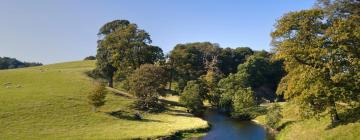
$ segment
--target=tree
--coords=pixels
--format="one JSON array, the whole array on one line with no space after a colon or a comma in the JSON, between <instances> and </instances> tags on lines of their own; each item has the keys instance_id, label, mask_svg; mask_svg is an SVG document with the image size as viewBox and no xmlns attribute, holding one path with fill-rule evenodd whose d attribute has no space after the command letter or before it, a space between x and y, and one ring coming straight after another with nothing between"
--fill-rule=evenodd
<instances>
[{"instance_id":1,"label":"tree","mask_svg":"<svg viewBox=\"0 0 360 140\"><path fill-rule=\"evenodd\" d=\"M145 30L138 29L137 25L130 22L126 20L115 20L104 25L100 30L98 34L101 38L98 42L97 63L97 68L102 74L109 82L109 86L112 87L113 77L116 76L123 79L127 77L133 71L138 68L143 64L152 64L163 59L163 53L160 47L150 45L151 41L150 36Z\"/></svg>"},{"instance_id":2,"label":"tree","mask_svg":"<svg viewBox=\"0 0 360 140\"><path fill-rule=\"evenodd\" d=\"M242 81L246 81L244 87L251 87L255 92L254 94L257 101L259 102L263 99L269 100L273 101L276 97L276 94L275 94L277 87L278 84L285 73L283 68L282 67L283 65L281 60L273 61L271 59L271 54L265 51L260 51L262 52L257 52L252 56L249 57L245 62L245 63L239 65L237 75L247 74L246 75L248 76L242 76Z\"/></svg>"},{"instance_id":3,"label":"tree","mask_svg":"<svg viewBox=\"0 0 360 140\"><path fill-rule=\"evenodd\" d=\"M102 77L108 80L108 85L109 87L113 87L113 79L114 75L117 70L117 69L113 64L112 58L112 54L111 50L102 45L104 38L115 31L119 29L124 28L130 24L130 22L126 20L115 20L108 23L107 23L100 28L98 35L101 38L96 42L98 42L96 58L97 60L96 64L96 68L93 73L96 73Z\"/></svg>"},{"instance_id":4,"label":"tree","mask_svg":"<svg viewBox=\"0 0 360 140\"><path fill-rule=\"evenodd\" d=\"M250 120L254 118L256 116L252 116L252 110L256 105L255 99L254 98L254 94L251 88L242 88L244 89L237 90L234 94L232 98L232 108L234 109L232 113L232 116L235 117L240 118L243 120Z\"/></svg>"},{"instance_id":5,"label":"tree","mask_svg":"<svg viewBox=\"0 0 360 140\"><path fill-rule=\"evenodd\" d=\"M145 110L156 111L160 111L162 108L161 104L158 101L159 96L164 95L164 92L166 81L165 77L164 79L165 71L161 67L150 64L145 64L140 66L140 68L136 69L128 78L129 83L130 93L134 95L138 100L135 104L135 105L138 109Z\"/></svg>"},{"instance_id":6,"label":"tree","mask_svg":"<svg viewBox=\"0 0 360 140\"><path fill-rule=\"evenodd\" d=\"M206 83L206 85L208 89L208 93L207 98L212 105L215 106L219 106L220 92L218 89L218 82L222 79L224 75L222 73L219 69L218 65L218 59L215 55L209 65L208 63L207 66L208 64L207 69L208 69L206 75L204 75L200 78Z\"/></svg>"},{"instance_id":7,"label":"tree","mask_svg":"<svg viewBox=\"0 0 360 140\"><path fill-rule=\"evenodd\" d=\"M320 7L313 9L287 13L276 23L276 30L272 32L273 44L275 46L276 58L285 60L285 66L288 73L282 80L278 89L278 94L284 94L287 99L297 100L301 107L301 111L304 116L318 115L324 112L328 112L332 117L332 122L335 123L340 119L337 112L336 102L342 102L350 104L355 102L359 102L360 82L360 51L358 46L360 46L360 25L359 8L360 2L349 0L335 0L333 1L320 1L321 5Z\"/></svg>"},{"instance_id":8,"label":"tree","mask_svg":"<svg viewBox=\"0 0 360 140\"><path fill-rule=\"evenodd\" d=\"M204 84L201 84L201 81L196 81L192 80L194 81L189 81L181 94L180 99L180 103L184 104L191 112L197 114L201 114L203 111L203 97L206 93L206 87L204 87Z\"/></svg>"},{"instance_id":9,"label":"tree","mask_svg":"<svg viewBox=\"0 0 360 140\"><path fill-rule=\"evenodd\" d=\"M244 79L241 77L244 77L249 76L245 73L243 74L231 74L227 77L220 80L218 85L219 89L218 89L221 93L219 103L219 107L223 112L230 113L234 111L233 104L233 98L235 94L241 90L245 88L247 88L246 83L247 82L240 79Z\"/></svg>"},{"instance_id":10,"label":"tree","mask_svg":"<svg viewBox=\"0 0 360 140\"><path fill-rule=\"evenodd\" d=\"M110 50L111 60L113 66L116 67L120 76L126 77L128 75L133 71L138 68L143 64L153 64L158 61L163 59L163 55L162 51L159 47L150 45L151 41L150 36L147 32L138 28L136 24L130 24L125 27L118 29L106 36L102 42L101 40L101 46L104 46L108 50Z\"/></svg>"},{"instance_id":11,"label":"tree","mask_svg":"<svg viewBox=\"0 0 360 140\"><path fill-rule=\"evenodd\" d=\"M219 68L223 74L228 75L231 73L236 73L238 65L244 63L248 57L254 54L253 50L247 47L239 47L234 49L228 48L221 49L221 50L218 57L219 61Z\"/></svg>"},{"instance_id":12,"label":"tree","mask_svg":"<svg viewBox=\"0 0 360 140\"><path fill-rule=\"evenodd\" d=\"M106 97L106 90L104 84L98 83L97 82L94 86L94 87L90 93L89 92L88 99L88 103L93 106L93 111L95 112L97 108L98 108L104 105L106 101L105 99Z\"/></svg>"},{"instance_id":13,"label":"tree","mask_svg":"<svg viewBox=\"0 0 360 140\"><path fill-rule=\"evenodd\" d=\"M188 81L197 79L202 75L206 74L206 62L210 62L214 55L218 53L219 49L220 49L217 44L213 44L209 42L197 42L195 43L181 44L177 44L173 50L171 51L169 56L169 60L172 65L175 72L175 76L174 76L178 83L180 92L182 91Z\"/></svg>"},{"instance_id":14,"label":"tree","mask_svg":"<svg viewBox=\"0 0 360 140\"><path fill-rule=\"evenodd\" d=\"M268 111L265 117L265 121L266 125L272 127L270 128L276 129L278 124L281 120L283 116L281 114L281 108L279 104L278 103L274 103L268 110Z\"/></svg>"}]
</instances>

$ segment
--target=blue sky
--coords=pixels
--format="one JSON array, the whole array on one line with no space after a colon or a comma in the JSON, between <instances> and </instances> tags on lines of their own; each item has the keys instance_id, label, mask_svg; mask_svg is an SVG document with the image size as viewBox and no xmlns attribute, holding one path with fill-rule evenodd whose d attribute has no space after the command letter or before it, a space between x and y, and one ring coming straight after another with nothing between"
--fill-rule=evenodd
<instances>
[{"instance_id":1,"label":"blue sky","mask_svg":"<svg viewBox=\"0 0 360 140\"><path fill-rule=\"evenodd\" d=\"M137 24L141 28L150 33L154 45L160 46L167 54L176 44L181 43L209 41L213 43L219 43L221 47L233 47L247 46L257 50L270 50L270 34L277 19L287 12L311 8L316 0L197 0L96 0L21 0L0 0L0 56L5 56L14 57L24 61L35 61L47 64L51 63L80 60L87 56L96 54L96 42L98 29L105 23L117 19L125 19Z\"/></svg>"}]
</instances>

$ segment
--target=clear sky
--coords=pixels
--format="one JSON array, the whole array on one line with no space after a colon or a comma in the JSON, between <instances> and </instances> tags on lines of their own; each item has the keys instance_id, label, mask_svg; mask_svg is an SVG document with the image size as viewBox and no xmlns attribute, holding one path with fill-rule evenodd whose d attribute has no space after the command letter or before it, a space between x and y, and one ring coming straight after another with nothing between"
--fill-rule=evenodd
<instances>
[{"instance_id":1,"label":"clear sky","mask_svg":"<svg viewBox=\"0 0 360 140\"><path fill-rule=\"evenodd\" d=\"M14 57L23 61L32 61L41 62L46 64L67 61L80 60L87 56L96 54L96 42L98 29L105 23L117 19L126 19L136 24L141 28L150 33L154 45L160 46L167 54L176 44L181 43L209 41L213 43L219 43L221 47L234 47L247 46L257 50L270 50L270 34L277 19L287 12L310 8L314 5L314 0L115 0L30 0L0 0L0 56Z\"/></svg>"}]
</instances>

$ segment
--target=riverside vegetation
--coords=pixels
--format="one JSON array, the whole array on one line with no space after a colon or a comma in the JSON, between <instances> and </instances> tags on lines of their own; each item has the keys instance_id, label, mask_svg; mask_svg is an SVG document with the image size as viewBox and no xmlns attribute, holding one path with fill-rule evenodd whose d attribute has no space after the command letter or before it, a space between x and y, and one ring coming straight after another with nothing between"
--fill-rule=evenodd
<instances>
[{"instance_id":1,"label":"riverside vegetation","mask_svg":"<svg viewBox=\"0 0 360 140\"><path fill-rule=\"evenodd\" d=\"M314 8L287 13L278 20L271 35L273 48L272 52L253 50L249 47L223 48L218 44L209 42L198 42L178 44L166 56L160 47L151 45L151 39L149 33L127 20L114 20L103 25L98 32L96 61L73 62L22 69L0 71L2 81L7 88L0 88L1 128L8 128L0 131L0 138L49 138L68 138L107 139L161 138L173 135L183 138L181 132L201 131L209 128L207 122L194 116L202 116L206 108L212 108L238 120L255 120L276 132L277 139L359 139L360 123L359 124L360 77L360 2L352 0L319 0ZM179 100L168 100L170 96ZM13 88L12 84L22 85Z\"/></svg>"}]
</instances>

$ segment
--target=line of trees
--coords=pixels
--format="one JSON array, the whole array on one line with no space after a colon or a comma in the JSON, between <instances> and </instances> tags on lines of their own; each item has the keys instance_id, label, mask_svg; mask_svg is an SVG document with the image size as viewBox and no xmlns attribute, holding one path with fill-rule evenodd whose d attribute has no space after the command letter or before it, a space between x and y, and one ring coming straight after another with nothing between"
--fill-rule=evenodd
<instances>
[{"instance_id":1,"label":"line of trees","mask_svg":"<svg viewBox=\"0 0 360 140\"><path fill-rule=\"evenodd\" d=\"M0 70L3 69L11 69L20 68L36 66L40 66L42 65L41 63L31 62L22 62L14 58L4 57L0 57Z\"/></svg>"},{"instance_id":2,"label":"line of trees","mask_svg":"<svg viewBox=\"0 0 360 140\"><path fill-rule=\"evenodd\" d=\"M138 29L137 25L126 20L115 20L104 25L99 32L98 48L96 57L97 63L93 74L106 79L112 88L113 80L124 81L126 89L137 97L136 107L143 110L160 110L164 107L157 99L170 91L174 91L180 95L180 102L186 106L192 113L201 114L204 108L204 101L208 101L212 106L234 117L245 119L251 119L264 112L263 108L259 107L259 103L283 100L295 100L300 107L300 111L304 117L317 116L323 114L330 114L334 123L340 120L337 109L337 103L344 103L351 107L359 107L360 75L360 17L359 2L351 0L336 0L332 1L320 0L317 8L288 13L278 20L274 30L271 34L273 40L274 52L256 51L247 47L229 48L222 48L217 44L206 42L199 42L176 45L168 55L164 56L161 48L151 45L150 35L142 29ZM273 108L277 112L268 116L269 124L273 125L277 122L276 116L282 116L277 106Z\"/></svg>"}]
</instances>

